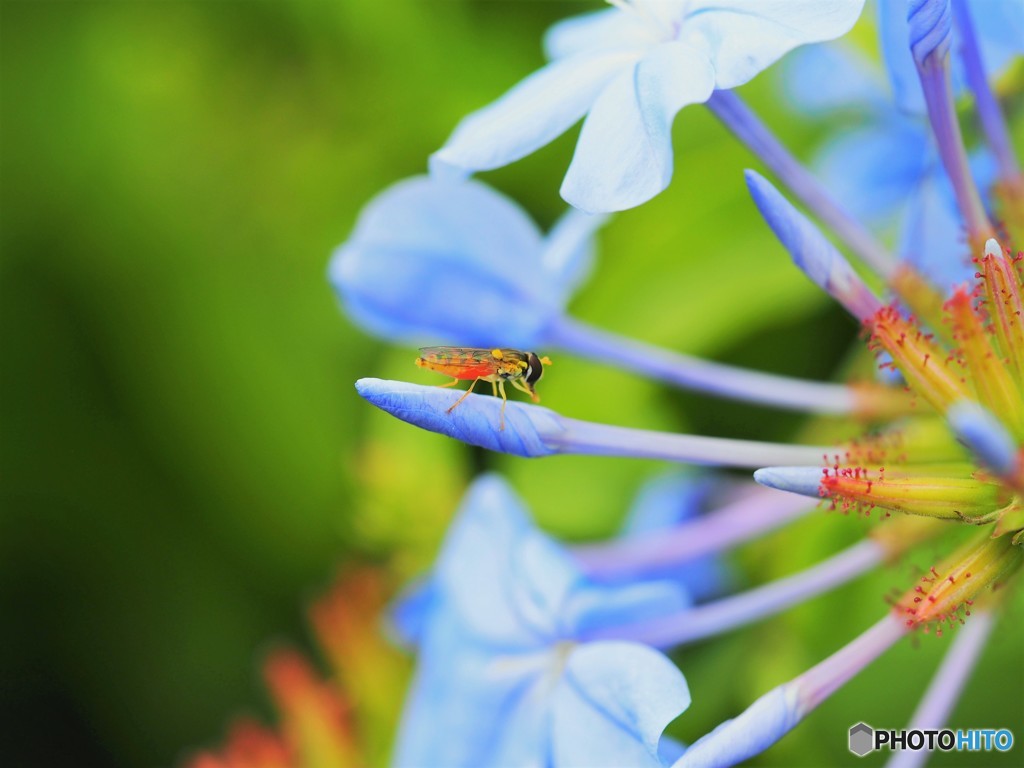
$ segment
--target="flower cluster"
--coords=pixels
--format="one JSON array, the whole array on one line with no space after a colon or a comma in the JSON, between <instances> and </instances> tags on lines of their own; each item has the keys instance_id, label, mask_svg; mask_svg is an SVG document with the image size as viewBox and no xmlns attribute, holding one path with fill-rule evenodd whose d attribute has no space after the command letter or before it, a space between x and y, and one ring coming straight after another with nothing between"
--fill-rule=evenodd
<instances>
[{"instance_id":1,"label":"flower cluster","mask_svg":"<svg viewBox=\"0 0 1024 768\"><path fill-rule=\"evenodd\" d=\"M734 90L793 49L843 36L861 15L863 0L610 0L613 7L560 22L544 38L549 64L462 121L430 161L430 175L399 182L372 201L330 263L330 278L347 313L366 330L393 341L453 345L437 369L474 381L518 376L487 367L513 350L557 349L709 395L810 414L846 417L864 426L861 438L818 445L773 443L644 430L577 419L548 408L398 381L365 378L355 384L360 396L403 421L484 449L525 457L583 453L757 470L752 481L727 484L694 474L661 476L639 495L626 529L614 540L569 548L540 532L506 481L488 474L471 485L431 574L409 589L394 609L394 628L419 659L394 749L396 765L723 766L746 760L770 747L856 674L909 633L959 628L941 672L912 721L912 727L942 728L1024 562L1024 264L1010 247L1024 232L1024 181L992 81L1024 48L1024 6L1012 0L879 0L878 24L890 88L853 49L814 47L797 52L785 66L789 99L812 114L855 109L871 123L825 146L817 175L801 165ZM758 210L801 271L853 315L882 370L876 379L841 385L731 367L610 333L571 317L566 307L593 267L594 235L610 213L641 204L666 189L674 172L671 126L681 108L702 103L766 165L780 184L835 236L854 264L764 176L747 170L745 183ZM758 621L845 583L926 542L943 554L917 583L907 583L874 625L802 674L779 682L744 711L686 747L663 732L692 703L683 672L663 652ZM722 555L823 505L878 518L865 539L794 575L739 590ZM513 201L468 176L514 162L584 120L560 193L573 207L545 234ZM978 146L967 152L960 120L968 102L981 128ZM883 242L894 223L900 228L894 255Z\"/></svg>"}]
</instances>

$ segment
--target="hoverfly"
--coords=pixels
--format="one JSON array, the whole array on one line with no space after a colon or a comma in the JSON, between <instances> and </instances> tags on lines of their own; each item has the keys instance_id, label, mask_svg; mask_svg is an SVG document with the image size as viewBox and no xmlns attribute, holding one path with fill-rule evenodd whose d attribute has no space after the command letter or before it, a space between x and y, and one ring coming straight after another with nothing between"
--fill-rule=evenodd
<instances>
[{"instance_id":1,"label":"hoverfly","mask_svg":"<svg viewBox=\"0 0 1024 768\"><path fill-rule=\"evenodd\" d=\"M463 380L473 380L469 388L446 412L451 413L473 390L478 381L490 381L494 395L500 394L502 398L500 430L504 430L504 411L507 400L504 385L506 381L530 396L534 403L541 402L535 390L535 383L543 376L544 365L552 365L548 357L539 357L534 353L505 348L479 348L437 346L420 348L420 357L415 360L417 366L452 376L454 380L440 387L451 387Z\"/></svg>"}]
</instances>

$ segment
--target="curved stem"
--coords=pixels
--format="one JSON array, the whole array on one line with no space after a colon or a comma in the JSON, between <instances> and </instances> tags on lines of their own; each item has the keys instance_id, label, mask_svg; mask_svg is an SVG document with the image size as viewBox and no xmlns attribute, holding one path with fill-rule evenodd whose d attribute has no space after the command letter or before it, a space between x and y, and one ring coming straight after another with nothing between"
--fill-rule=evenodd
<instances>
[{"instance_id":1,"label":"curved stem","mask_svg":"<svg viewBox=\"0 0 1024 768\"><path fill-rule=\"evenodd\" d=\"M879 275L888 278L895 265L890 255L872 235L838 205L815 177L794 157L738 95L731 91L718 90L707 100L707 105L720 121L762 161L788 187L790 191L836 233L862 261Z\"/></svg>"},{"instance_id":2,"label":"curved stem","mask_svg":"<svg viewBox=\"0 0 1024 768\"><path fill-rule=\"evenodd\" d=\"M651 532L603 543L575 546L573 553L582 570L593 578L602 579L627 577L670 565L679 565L710 554L720 553L753 539L816 508L816 503L795 495L777 493L755 485L723 507L669 529Z\"/></svg>"},{"instance_id":3,"label":"curved stem","mask_svg":"<svg viewBox=\"0 0 1024 768\"><path fill-rule=\"evenodd\" d=\"M976 108L982 129L996 159L1002 180L1012 183L1021 183L1021 170L1013 149L1004 115L987 79L970 11L965 0L951 0L956 25L959 32L960 54L964 64L967 82L975 97Z\"/></svg>"},{"instance_id":4,"label":"curved stem","mask_svg":"<svg viewBox=\"0 0 1024 768\"><path fill-rule=\"evenodd\" d=\"M561 317L548 328L547 341L576 354L602 362L612 362L626 369L688 389L727 398L805 412L828 414L845 414L855 410L857 404L853 389L844 385L817 382L764 373L704 360L674 352L598 329L568 317Z\"/></svg>"},{"instance_id":5,"label":"curved stem","mask_svg":"<svg viewBox=\"0 0 1024 768\"><path fill-rule=\"evenodd\" d=\"M823 456L836 454L836 447L795 445L678 434L614 426L563 418L561 422L564 431L554 432L543 436L544 443L556 453L617 456L637 458L651 458L693 464L755 469L776 460L798 464L820 465Z\"/></svg>"},{"instance_id":6,"label":"curved stem","mask_svg":"<svg viewBox=\"0 0 1024 768\"><path fill-rule=\"evenodd\" d=\"M924 94L930 123L935 136L941 160L952 184L959 209L963 218L972 247L979 253L987 239L995 237L995 232L982 203L980 195L972 177L955 108L949 76L948 55L935 54L928 57L917 67Z\"/></svg>"},{"instance_id":7,"label":"curved stem","mask_svg":"<svg viewBox=\"0 0 1024 768\"><path fill-rule=\"evenodd\" d=\"M931 682L912 718L907 730L938 730L944 727L983 649L995 623L995 618L990 611L981 611L974 614L965 626L958 633ZM886 768L917 768L924 765L930 754L926 751L899 750L888 762Z\"/></svg>"},{"instance_id":8,"label":"curved stem","mask_svg":"<svg viewBox=\"0 0 1024 768\"><path fill-rule=\"evenodd\" d=\"M621 627L602 632L605 637L638 641L658 647L670 647L699 640L728 631L782 611L849 581L864 573L882 561L885 556L885 549L874 540L866 539L809 569L744 592L671 615L628 627Z\"/></svg>"}]
</instances>

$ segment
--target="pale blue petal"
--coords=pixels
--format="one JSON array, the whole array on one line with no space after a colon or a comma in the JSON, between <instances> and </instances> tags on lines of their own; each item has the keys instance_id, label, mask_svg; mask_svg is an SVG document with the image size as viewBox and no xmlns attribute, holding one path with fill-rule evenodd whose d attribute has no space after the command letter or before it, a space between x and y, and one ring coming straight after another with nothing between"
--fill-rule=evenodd
<instances>
[{"instance_id":1,"label":"pale blue petal","mask_svg":"<svg viewBox=\"0 0 1024 768\"><path fill-rule=\"evenodd\" d=\"M850 30L863 9L863 0L764 0L754 3L737 0L694 0L687 8L687 16L683 24L680 40L700 40L707 49L715 69L715 88L730 89L743 84L797 46L834 39Z\"/></svg>"},{"instance_id":2,"label":"pale blue petal","mask_svg":"<svg viewBox=\"0 0 1024 768\"><path fill-rule=\"evenodd\" d=\"M762 752L775 743L799 723L802 717L796 694L783 685L770 691L761 697L738 717L723 723L712 732L692 744L672 768L722 768L739 764Z\"/></svg>"},{"instance_id":3,"label":"pale blue petal","mask_svg":"<svg viewBox=\"0 0 1024 768\"><path fill-rule=\"evenodd\" d=\"M754 171L746 170L745 177L749 191L760 212L780 241L790 253L796 265L814 282L838 301L857 319L865 320L880 308L881 304L844 258L809 219L801 213L765 179Z\"/></svg>"},{"instance_id":4,"label":"pale blue petal","mask_svg":"<svg viewBox=\"0 0 1024 768\"><path fill-rule=\"evenodd\" d=\"M713 89L714 73L705 55L699 49L673 42L658 46L631 70L623 73L611 82L594 105L584 124L574 157L561 188L562 197L585 212L623 210L645 202L666 188L672 176L671 124L676 114L684 105L706 101Z\"/></svg>"},{"instance_id":5,"label":"pale blue petal","mask_svg":"<svg viewBox=\"0 0 1024 768\"><path fill-rule=\"evenodd\" d=\"M990 76L997 76L1018 56L1024 53L1024 3L1020 0L968 0L967 4L974 24L985 69Z\"/></svg>"},{"instance_id":6,"label":"pale blue petal","mask_svg":"<svg viewBox=\"0 0 1024 768\"><path fill-rule=\"evenodd\" d=\"M691 700L685 680L680 672L664 655L642 645L623 642L597 642L578 647L572 651L553 697L553 768L576 768L580 766L618 768L660 767L659 742L666 726L689 706Z\"/></svg>"},{"instance_id":7,"label":"pale blue petal","mask_svg":"<svg viewBox=\"0 0 1024 768\"><path fill-rule=\"evenodd\" d=\"M781 62L783 90L788 100L796 109L812 115L826 116L839 109L884 109L888 98L886 86L877 76L873 65L853 47L838 43L805 46L791 53Z\"/></svg>"},{"instance_id":8,"label":"pale blue petal","mask_svg":"<svg viewBox=\"0 0 1024 768\"><path fill-rule=\"evenodd\" d=\"M545 241L542 257L545 280L551 287L560 304L567 302L578 287L584 283L592 271L594 259L594 232L608 220L607 215L589 214L571 207L556 223L549 233Z\"/></svg>"},{"instance_id":9,"label":"pale blue petal","mask_svg":"<svg viewBox=\"0 0 1024 768\"><path fill-rule=\"evenodd\" d=\"M936 162L930 173L923 176L908 202L900 235L899 252L901 258L911 264L944 294L956 285L972 282L976 268L972 263L966 233L950 182L941 166Z\"/></svg>"},{"instance_id":10,"label":"pale blue petal","mask_svg":"<svg viewBox=\"0 0 1024 768\"><path fill-rule=\"evenodd\" d=\"M507 649L535 649L549 646L560 634L559 613L578 575L567 554L534 528L525 507L506 482L497 475L485 475L471 486L450 529L436 568L438 587L467 631L484 642Z\"/></svg>"},{"instance_id":11,"label":"pale blue petal","mask_svg":"<svg viewBox=\"0 0 1024 768\"><path fill-rule=\"evenodd\" d=\"M907 0L879 0L878 28L883 58L897 105L902 112L915 115L924 115L926 111L923 92L915 63L910 48L907 18L908 8Z\"/></svg>"},{"instance_id":12,"label":"pale blue petal","mask_svg":"<svg viewBox=\"0 0 1024 768\"><path fill-rule=\"evenodd\" d=\"M333 254L329 276L348 313L368 330L395 341L438 341L480 346L509 346L529 349L535 345L541 328L562 309L552 302L542 277L542 237L535 224L514 202L478 182L445 184L420 177L399 182L378 195L362 212L352 237Z\"/></svg>"},{"instance_id":13,"label":"pale blue petal","mask_svg":"<svg viewBox=\"0 0 1024 768\"><path fill-rule=\"evenodd\" d=\"M461 394L451 389L418 385L405 382L365 378L356 382L356 388L360 395L379 408L408 423L489 450L529 457L552 455L557 450L545 444L545 439L564 432L560 416L547 408L508 401L504 416L504 430L500 429L501 399L495 397L472 394L449 413Z\"/></svg>"},{"instance_id":14,"label":"pale blue petal","mask_svg":"<svg viewBox=\"0 0 1024 768\"><path fill-rule=\"evenodd\" d=\"M640 57L636 51L600 52L582 54L553 62L527 77L496 101L464 118L443 147L431 156L430 165L432 175L445 177L501 167L527 155L556 138L583 117L605 87L617 74L629 68Z\"/></svg>"},{"instance_id":15,"label":"pale blue petal","mask_svg":"<svg viewBox=\"0 0 1024 768\"><path fill-rule=\"evenodd\" d=\"M840 135L826 144L815 158L815 170L835 198L855 218L880 224L893 224L899 212L937 158L924 122L894 115L887 119L880 119L865 127Z\"/></svg>"},{"instance_id":16,"label":"pale blue petal","mask_svg":"<svg viewBox=\"0 0 1024 768\"><path fill-rule=\"evenodd\" d=\"M438 597L435 582L431 579L424 579L406 586L394 601L389 611L385 628L394 641L406 647L414 647L420 644L431 617L437 609Z\"/></svg>"},{"instance_id":17,"label":"pale blue petal","mask_svg":"<svg viewBox=\"0 0 1024 768\"><path fill-rule=\"evenodd\" d=\"M493 764L491 758L500 742L508 733L506 722L522 703L524 694L532 688L551 662L550 653L505 656L470 640L461 629L455 617L443 610L434 615L421 647L417 671L408 694L396 743L394 764L403 768L423 768L427 766L444 766L448 768L471 768ZM514 735L526 750L531 745L540 746L540 733L526 731Z\"/></svg>"},{"instance_id":18,"label":"pale blue petal","mask_svg":"<svg viewBox=\"0 0 1024 768\"><path fill-rule=\"evenodd\" d=\"M624 12L616 7L571 17L553 25L545 32L543 43L546 56L551 60L561 59L581 53L601 50L630 49L636 50L652 46L660 42L657 29L647 22L638 14Z\"/></svg>"},{"instance_id":19,"label":"pale blue petal","mask_svg":"<svg viewBox=\"0 0 1024 768\"><path fill-rule=\"evenodd\" d=\"M698 515L712 488L712 483L707 477L670 469L644 484L627 514L622 533L624 538L666 530ZM646 568L642 574L647 578L670 578L683 585L690 596L698 601L721 591L729 576L720 558L710 555L678 565L667 565L656 569Z\"/></svg>"},{"instance_id":20,"label":"pale blue petal","mask_svg":"<svg viewBox=\"0 0 1024 768\"><path fill-rule=\"evenodd\" d=\"M564 618L573 636L585 638L608 628L640 623L668 614L678 613L692 603L686 590L680 583L667 580L651 580L602 585L583 583L576 589L566 605Z\"/></svg>"}]
</instances>

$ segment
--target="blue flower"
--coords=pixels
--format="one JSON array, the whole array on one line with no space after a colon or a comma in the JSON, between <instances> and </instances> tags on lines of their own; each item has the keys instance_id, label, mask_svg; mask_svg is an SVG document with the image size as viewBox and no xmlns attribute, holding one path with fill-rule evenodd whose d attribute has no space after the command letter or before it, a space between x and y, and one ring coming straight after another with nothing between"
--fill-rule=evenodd
<instances>
[{"instance_id":1,"label":"blue flower","mask_svg":"<svg viewBox=\"0 0 1024 768\"><path fill-rule=\"evenodd\" d=\"M858 115L859 125L832 138L818 151L814 164L819 177L851 214L881 230L898 228L897 250L901 259L929 277L943 291L972 278L975 269L970 262L963 223L951 183L941 163L924 111L902 112L887 94L880 74L851 49L838 45L809 47L794 55L787 70L787 96L800 108L814 114L839 109ZM979 151L971 158L974 175L984 189L994 179L995 169L990 153ZM907 49L907 59L915 79L903 88L915 88L923 107L921 87ZM904 46L906 50L906 26L904 22Z\"/></svg>"},{"instance_id":2,"label":"blue flower","mask_svg":"<svg viewBox=\"0 0 1024 768\"><path fill-rule=\"evenodd\" d=\"M674 117L687 104L704 103L715 89L730 89L742 85L790 50L802 44L832 39L846 33L860 14L864 0L791 0L769 4L752 0L629 0L613 3L618 7L566 20L550 29L544 45L551 63L519 83L498 101L464 118L445 145L431 157L431 172L440 175L463 175L506 165L545 145L586 115L574 157L561 188L562 197L586 212L625 210L651 199L669 185L673 169L671 128Z\"/></svg>"},{"instance_id":3,"label":"blue flower","mask_svg":"<svg viewBox=\"0 0 1024 768\"><path fill-rule=\"evenodd\" d=\"M688 520L692 520L702 512L716 484L709 477L682 470L674 469L658 474L642 486L627 513L619 538L626 541L654 533L668 531ZM673 578L683 585L695 600L701 600L721 592L728 579L727 570L719 557L711 554L700 558L644 570L644 576L648 578Z\"/></svg>"},{"instance_id":4,"label":"blue flower","mask_svg":"<svg viewBox=\"0 0 1024 768\"><path fill-rule=\"evenodd\" d=\"M878 27L883 58L897 106L905 113L924 116L926 107L914 55L908 42L914 41L919 54L932 50L937 42L957 50L959 33L953 22L948 0L917 1L912 8L906 0L880 0ZM990 73L1000 73L1014 57L1024 53L1024 4L1017 0L969 0L966 4L972 14L986 71ZM967 78L960 57L954 57L951 74L954 86L958 91L965 87ZM913 28L908 20L908 13L916 10Z\"/></svg>"},{"instance_id":5,"label":"blue flower","mask_svg":"<svg viewBox=\"0 0 1024 768\"><path fill-rule=\"evenodd\" d=\"M527 513L508 485L497 476L484 476L471 486L447 537L430 582L429 599L417 598L402 620L419 644L418 668L402 719L395 761L398 766L536 765L541 766L661 766L666 757L662 734L666 725L689 706L690 697L683 675L663 654L637 643L614 641L586 642L591 632L686 607L687 597L679 587L663 581L611 587L593 584L580 574L567 553L531 525Z\"/></svg>"},{"instance_id":6,"label":"blue flower","mask_svg":"<svg viewBox=\"0 0 1024 768\"><path fill-rule=\"evenodd\" d=\"M390 339L417 343L435 341L482 347L498 345L531 349L537 346L544 328L563 313L568 298L588 274L592 260L592 233L605 219L570 210L545 237L519 205L478 182L444 183L421 176L399 182L378 195L362 212L352 236L334 252L328 273L349 314L366 329Z\"/></svg>"}]
</instances>

